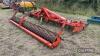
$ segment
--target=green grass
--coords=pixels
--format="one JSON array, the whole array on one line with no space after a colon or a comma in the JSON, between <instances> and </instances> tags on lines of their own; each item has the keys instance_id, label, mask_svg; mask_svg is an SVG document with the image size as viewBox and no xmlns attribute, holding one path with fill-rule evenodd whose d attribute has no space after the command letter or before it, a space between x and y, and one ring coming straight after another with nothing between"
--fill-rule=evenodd
<instances>
[{"instance_id":1,"label":"green grass","mask_svg":"<svg viewBox=\"0 0 100 56\"><path fill-rule=\"evenodd\" d=\"M69 7L62 5L54 6L54 5L50 3L45 3L41 2L36 4L38 5L36 6L41 7L43 5L44 5L48 8L52 10L65 13L72 14L77 15L75 14L86 16L91 16L96 15L97 12L93 10L93 9L89 7L90 8L80 8L82 7L79 8L76 4L74 7L74 5L69 8Z\"/></svg>"}]
</instances>

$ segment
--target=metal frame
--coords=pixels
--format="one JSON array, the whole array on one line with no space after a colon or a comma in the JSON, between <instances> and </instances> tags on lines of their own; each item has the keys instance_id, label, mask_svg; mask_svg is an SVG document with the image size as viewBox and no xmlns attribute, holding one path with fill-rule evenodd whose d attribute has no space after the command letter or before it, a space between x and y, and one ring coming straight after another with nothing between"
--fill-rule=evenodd
<instances>
[{"instance_id":1,"label":"metal frame","mask_svg":"<svg viewBox=\"0 0 100 56\"><path fill-rule=\"evenodd\" d=\"M40 20L42 20L40 18L42 17L46 22L50 21L55 22L61 25L70 26L72 29L71 30L73 33L82 31L86 26L86 24L84 22L80 21L81 22L75 21L73 22L65 18L50 10L44 7L41 8L41 9L35 12L31 12L30 15L31 16L35 17ZM63 27L64 29L64 26Z\"/></svg>"}]
</instances>

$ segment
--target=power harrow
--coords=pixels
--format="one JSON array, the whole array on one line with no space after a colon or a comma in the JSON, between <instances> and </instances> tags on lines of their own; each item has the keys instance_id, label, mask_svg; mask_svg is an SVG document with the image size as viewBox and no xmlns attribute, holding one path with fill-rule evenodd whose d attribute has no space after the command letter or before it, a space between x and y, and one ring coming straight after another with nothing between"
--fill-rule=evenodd
<instances>
[{"instance_id":1,"label":"power harrow","mask_svg":"<svg viewBox=\"0 0 100 56\"><path fill-rule=\"evenodd\" d=\"M57 33L51 31L47 29L45 29L45 28L38 25L34 24L33 23L26 20L26 15L22 17L17 17L15 16L17 12L17 10L11 19L10 18L10 22L17 26L18 27L23 30L27 33L35 38L46 45L47 46L51 48L54 48L58 46L62 39L60 36L63 34L64 27L66 26L70 28L73 33L82 31L87 25L83 22L81 20L80 22L76 21L72 21L68 20L65 18L59 15L54 12L53 12L48 9L43 7L43 8L40 9L40 10L33 13L32 11L30 14L30 16L33 16L40 20L43 18L46 22L50 21L55 22L61 25L61 30ZM28 13L27 15L29 15Z\"/></svg>"},{"instance_id":2,"label":"power harrow","mask_svg":"<svg viewBox=\"0 0 100 56\"><path fill-rule=\"evenodd\" d=\"M62 33L62 31L60 31L57 33L53 32L38 25L31 23L33 22L26 21L26 19L23 15L23 17L19 17L13 16L10 20L11 24L12 23L23 30L27 33L35 38L46 45L47 46L51 48L54 48L58 46L61 41L62 40L60 36Z\"/></svg>"},{"instance_id":3,"label":"power harrow","mask_svg":"<svg viewBox=\"0 0 100 56\"><path fill-rule=\"evenodd\" d=\"M40 20L41 20L42 17L46 22L50 21L55 22L61 25L65 25L62 27L68 26L66 27L70 28L71 32L74 33L82 31L85 27L86 29L87 23L86 25L83 21L77 22L79 21L72 21L65 18L50 10L44 7L41 8L41 9L35 12L31 12L29 16L35 17Z\"/></svg>"}]
</instances>

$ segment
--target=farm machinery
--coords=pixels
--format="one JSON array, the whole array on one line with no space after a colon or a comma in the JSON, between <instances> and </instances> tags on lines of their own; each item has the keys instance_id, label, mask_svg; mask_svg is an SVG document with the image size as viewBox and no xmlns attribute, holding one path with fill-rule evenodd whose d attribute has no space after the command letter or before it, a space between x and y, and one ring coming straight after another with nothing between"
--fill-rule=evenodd
<instances>
[{"instance_id":1,"label":"farm machinery","mask_svg":"<svg viewBox=\"0 0 100 56\"><path fill-rule=\"evenodd\" d=\"M89 18L87 21L89 23L96 24L100 24L100 16L92 16L90 20Z\"/></svg>"},{"instance_id":2,"label":"farm machinery","mask_svg":"<svg viewBox=\"0 0 100 56\"><path fill-rule=\"evenodd\" d=\"M81 21L80 22L76 21L72 21L68 20L65 18L59 15L54 12L53 12L48 9L44 7L40 9L41 10L36 11L33 13L34 12L29 13L26 15L21 17L17 17L15 16L17 12L16 11L10 20L10 22L17 26L18 27L23 30L27 33L35 38L46 45L47 46L51 48L54 48L58 46L62 39L61 36L63 33L65 25L66 26L70 28L68 29L72 29L70 30L74 33L82 31L82 30L88 25ZM59 32L57 33L56 33L44 28L45 27L40 26L36 24L34 24L31 22L27 21L26 16L33 16L40 20L43 19L47 22L48 22L50 21L55 22L61 25L61 28Z\"/></svg>"},{"instance_id":3,"label":"farm machinery","mask_svg":"<svg viewBox=\"0 0 100 56\"><path fill-rule=\"evenodd\" d=\"M35 2L31 1L27 1L19 0L0 0L1 4L0 2L0 7L3 9L10 9L11 8L18 11L18 12L22 12L23 13L28 11L35 10L36 9Z\"/></svg>"},{"instance_id":4,"label":"farm machinery","mask_svg":"<svg viewBox=\"0 0 100 56\"><path fill-rule=\"evenodd\" d=\"M35 2L27 1L22 1L18 2L12 2L10 7L15 10L19 12L23 12L22 13L31 11L32 10L36 10Z\"/></svg>"},{"instance_id":5,"label":"farm machinery","mask_svg":"<svg viewBox=\"0 0 100 56\"><path fill-rule=\"evenodd\" d=\"M12 1L9 0L0 0L0 8L3 9L9 9L10 7L9 8L9 3Z\"/></svg>"},{"instance_id":6,"label":"farm machinery","mask_svg":"<svg viewBox=\"0 0 100 56\"><path fill-rule=\"evenodd\" d=\"M18 17L14 16L17 14L15 12L13 16L10 20L11 24L12 23L27 33L38 40L43 43L50 48L54 48L58 46L62 39L60 36L63 32L62 29L57 33L56 33L44 28L45 27L40 26L36 24L31 23L33 22L27 21L27 20L26 16Z\"/></svg>"},{"instance_id":7,"label":"farm machinery","mask_svg":"<svg viewBox=\"0 0 100 56\"><path fill-rule=\"evenodd\" d=\"M67 26L69 31L70 29L72 33L80 32L81 31L85 28L86 28L87 24L81 21L80 22L76 21L72 21L65 18L50 10L44 7L41 8L41 9L35 12L31 12L30 15L31 16L32 16L40 20L43 19L47 22L51 21L54 22L55 22L61 25L62 29L63 28L66 26Z\"/></svg>"}]
</instances>

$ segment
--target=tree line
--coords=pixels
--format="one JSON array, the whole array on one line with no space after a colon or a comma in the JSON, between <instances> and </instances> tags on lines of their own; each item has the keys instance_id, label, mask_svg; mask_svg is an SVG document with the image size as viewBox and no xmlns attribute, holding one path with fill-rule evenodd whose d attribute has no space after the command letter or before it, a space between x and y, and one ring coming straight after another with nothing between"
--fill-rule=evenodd
<instances>
[{"instance_id":1,"label":"tree line","mask_svg":"<svg viewBox=\"0 0 100 56\"><path fill-rule=\"evenodd\" d=\"M72 10L72 11L77 11L77 10L86 11L86 10L88 11L89 9L92 10L93 12L98 13L100 9L100 0L37 0L37 4L39 4L40 7L42 5L42 6L46 6L51 9L53 8L54 10L63 11L64 12L65 11L66 12L68 10L68 11L71 11ZM65 10L66 9L66 10Z\"/></svg>"}]
</instances>

